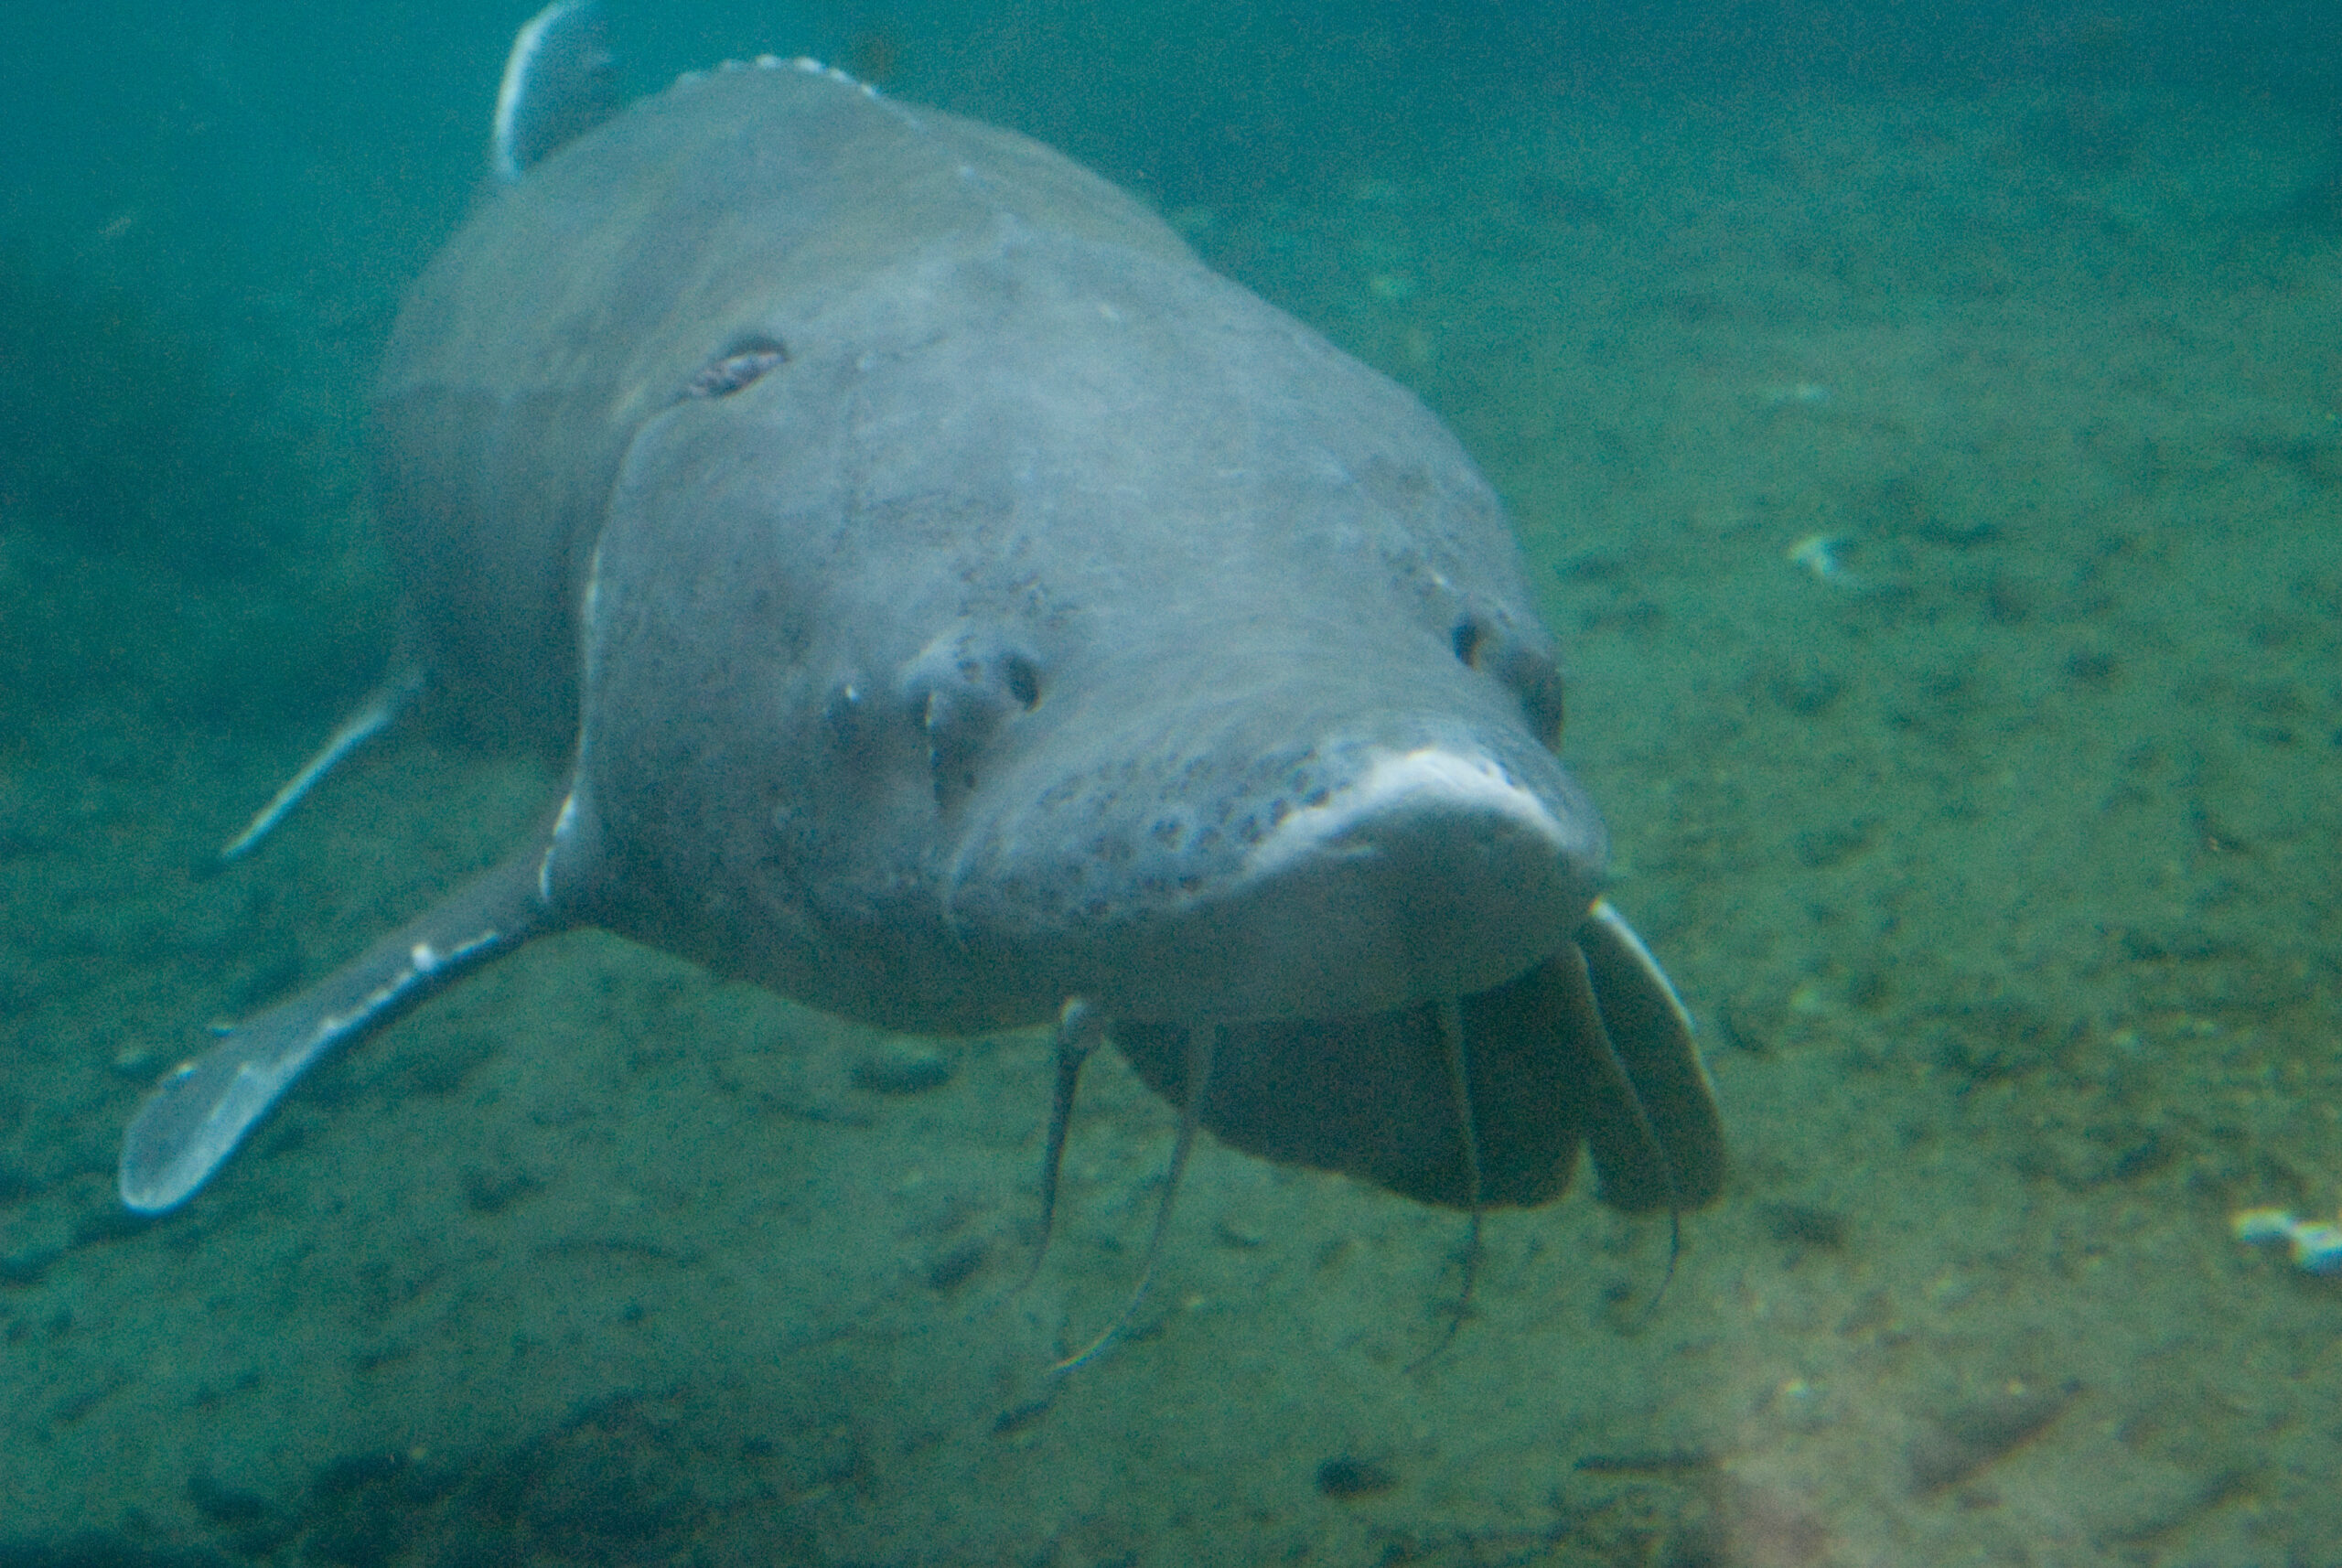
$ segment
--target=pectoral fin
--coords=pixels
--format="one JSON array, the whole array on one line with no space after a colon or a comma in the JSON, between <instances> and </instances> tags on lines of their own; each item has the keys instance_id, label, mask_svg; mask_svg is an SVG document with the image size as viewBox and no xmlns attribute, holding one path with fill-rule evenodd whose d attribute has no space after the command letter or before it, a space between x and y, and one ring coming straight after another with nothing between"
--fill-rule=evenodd
<instances>
[{"instance_id":1,"label":"pectoral fin","mask_svg":"<svg viewBox=\"0 0 2342 1568\"><path fill-rule=\"evenodd\" d=\"M222 848L218 858L223 865L248 854L292 812L336 767L360 747L392 726L413 706L424 685L420 667L403 664L374 691L329 738L323 747L288 781L238 835Z\"/></svg>"},{"instance_id":2,"label":"pectoral fin","mask_svg":"<svg viewBox=\"0 0 2342 1568\"><path fill-rule=\"evenodd\" d=\"M1585 990L1616 1069L1594 1074L1601 1098L1612 1102L1587 1120L1586 1133L1603 1202L1629 1212L1694 1208L1715 1198L1727 1165L1720 1117L1688 1012L1649 950L1607 899L1597 899L1575 935ZM1576 983L1567 950L1552 964L1567 986Z\"/></svg>"},{"instance_id":3,"label":"pectoral fin","mask_svg":"<svg viewBox=\"0 0 2342 1568\"><path fill-rule=\"evenodd\" d=\"M126 1132L120 1166L120 1193L128 1208L145 1213L164 1212L188 1201L300 1076L330 1052L378 1031L453 981L535 937L569 923L556 909L545 869L547 843L543 840L489 871L312 988L229 1029L207 1053L177 1068L152 1093Z\"/></svg>"}]
</instances>

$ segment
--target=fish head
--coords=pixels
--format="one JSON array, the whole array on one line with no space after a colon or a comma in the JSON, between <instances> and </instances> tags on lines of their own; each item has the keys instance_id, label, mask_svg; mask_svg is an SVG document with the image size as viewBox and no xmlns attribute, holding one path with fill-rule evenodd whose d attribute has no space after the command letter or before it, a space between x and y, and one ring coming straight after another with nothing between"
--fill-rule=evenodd
<instances>
[{"instance_id":1,"label":"fish head","mask_svg":"<svg viewBox=\"0 0 2342 1568\"><path fill-rule=\"evenodd\" d=\"M1154 1020L1266 1019L1369 1012L1483 990L1516 976L1559 947L1597 894L1606 838L1592 802L1539 737L1531 707L1549 689L1541 679L1523 691L1455 655L1456 638L1402 619L1398 604L1345 605L1340 626L1295 616L1291 591L1269 589L1202 624L1228 629L1201 639L1155 626L1136 610L1089 628L1101 642L1060 663L1033 659L1030 707L994 706L997 737L961 772L961 747L936 747L940 788L959 792L941 895L953 933L1013 967L1054 970L1051 988L1089 998L1114 1017Z\"/></svg>"},{"instance_id":2,"label":"fish head","mask_svg":"<svg viewBox=\"0 0 2342 1568\"><path fill-rule=\"evenodd\" d=\"M1557 759L1563 687L1552 642L1526 596L1501 505L1452 438L1413 397L1246 292L1186 263L1012 231L907 268L825 309L732 324L637 441L617 485L587 610L586 773L640 877L682 878L736 969L743 947L780 955L768 980L838 1010L917 1028L1028 1021L1079 995L1118 1017L1185 1021L1370 1012L1499 985L1558 949L1600 890L1606 838L1595 807ZM675 944L674 899L648 915L661 940ZM743 943L751 905L767 910L773 934Z\"/></svg>"}]
</instances>

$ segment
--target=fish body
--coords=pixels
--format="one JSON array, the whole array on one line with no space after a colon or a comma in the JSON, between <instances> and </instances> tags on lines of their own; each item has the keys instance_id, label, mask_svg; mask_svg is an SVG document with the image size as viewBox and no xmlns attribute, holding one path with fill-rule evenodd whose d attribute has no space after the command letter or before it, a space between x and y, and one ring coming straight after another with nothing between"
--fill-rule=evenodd
<instances>
[{"instance_id":1,"label":"fish body","mask_svg":"<svg viewBox=\"0 0 2342 1568\"><path fill-rule=\"evenodd\" d=\"M572 758L563 799L506 862L309 991L255 1016L166 1079L130 1129L121 1188L134 1209L185 1202L310 1063L532 936L591 923L841 1015L908 1031L964 1032L1055 1021L1071 1063L1102 1032L1196 1124L1264 1156L1337 1170L1471 1209L1550 1198L1590 1141L1610 1200L1681 1209L1714 1196L1723 1145L1686 1012L1602 891L1607 839L1594 806L1558 760L1562 682L1499 499L1450 434L1410 394L1203 263L1142 203L1015 134L890 101L811 63L768 60L698 76L562 138L532 134L525 80L500 99L499 186L414 289L387 351L375 402L381 510L406 593L400 652L369 721L402 709ZM557 5L514 52L521 72L568 29Z\"/></svg>"}]
</instances>

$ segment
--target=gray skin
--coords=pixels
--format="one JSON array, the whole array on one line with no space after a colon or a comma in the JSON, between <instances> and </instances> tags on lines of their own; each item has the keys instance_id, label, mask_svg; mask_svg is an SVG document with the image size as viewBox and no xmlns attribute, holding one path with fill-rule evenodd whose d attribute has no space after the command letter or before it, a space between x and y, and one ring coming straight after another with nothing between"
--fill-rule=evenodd
<instances>
[{"instance_id":1,"label":"gray skin","mask_svg":"<svg viewBox=\"0 0 2342 1568\"><path fill-rule=\"evenodd\" d=\"M1498 499L1452 437L1407 393L1198 260L1147 209L1058 156L1014 134L880 99L835 75L779 66L690 78L564 146L487 203L428 270L399 321L377 392L383 514L407 589L404 639L389 683L447 723L574 755L569 789L540 835L475 883L309 991L255 1017L166 1079L132 1126L122 1164L125 1202L156 1212L188 1199L302 1070L472 968L541 933L591 923L844 1015L908 1031L962 1032L1060 1021L1059 1141L1076 1066L1102 1028L1156 1088L1231 1144L1475 1209L1561 1191L1584 1142L1620 1207L1681 1208L1714 1196L1723 1148L1685 1015L1641 945L1599 898L1606 841L1594 807L1556 760L1562 686Z\"/></svg>"}]
</instances>

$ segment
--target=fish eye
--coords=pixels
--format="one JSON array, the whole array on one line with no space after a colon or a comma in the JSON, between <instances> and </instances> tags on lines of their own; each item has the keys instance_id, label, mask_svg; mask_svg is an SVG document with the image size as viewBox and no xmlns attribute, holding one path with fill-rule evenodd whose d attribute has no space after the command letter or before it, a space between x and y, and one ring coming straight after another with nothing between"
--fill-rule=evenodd
<instances>
[{"instance_id":1,"label":"fish eye","mask_svg":"<svg viewBox=\"0 0 2342 1568\"><path fill-rule=\"evenodd\" d=\"M694 374L685 388L686 397L711 399L730 396L751 384L770 371L790 361L789 351L779 339L757 333L737 339Z\"/></svg>"},{"instance_id":2,"label":"fish eye","mask_svg":"<svg viewBox=\"0 0 2342 1568\"><path fill-rule=\"evenodd\" d=\"M1010 696L1023 708L1029 711L1038 703L1041 694L1040 671L1034 660L1020 654L1011 654L1004 661L1004 680Z\"/></svg>"},{"instance_id":3,"label":"fish eye","mask_svg":"<svg viewBox=\"0 0 2342 1568\"><path fill-rule=\"evenodd\" d=\"M1472 613L1457 620L1451 634L1451 645L1457 660L1466 667L1488 674L1511 692L1535 736L1548 748L1557 750L1564 721L1563 681L1553 658L1519 638L1506 623Z\"/></svg>"}]
</instances>

